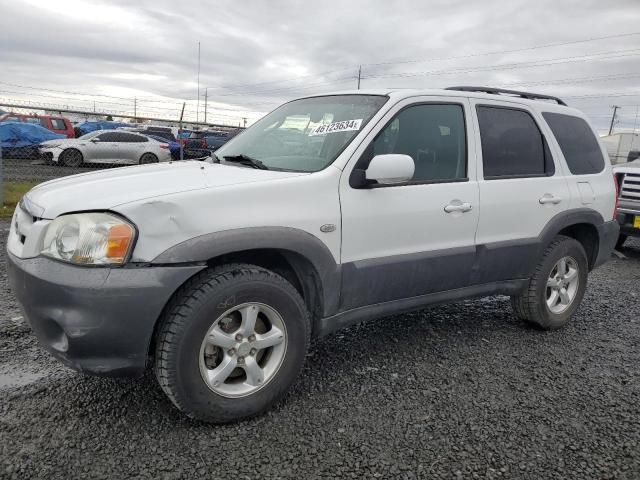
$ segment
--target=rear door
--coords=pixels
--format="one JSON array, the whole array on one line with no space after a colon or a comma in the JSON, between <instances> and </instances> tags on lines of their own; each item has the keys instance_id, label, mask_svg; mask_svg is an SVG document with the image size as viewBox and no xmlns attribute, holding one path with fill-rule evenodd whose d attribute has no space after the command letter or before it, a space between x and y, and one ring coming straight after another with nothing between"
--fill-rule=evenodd
<instances>
[{"instance_id":1,"label":"rear door","mask_svg":"<svg viewBox=\"0 0 640 480\"><path fill-rule=\"evenodd\" d=\"M146 137L134 133L124 132L118 132L119 152L120 155L119 162L130 164L139 162L140 158L145 151L148 141Z\"/></svg>"},{"instance_id":2,"label":"rear door","mask_svg":"<svg viewBox=\"0 0 640 480\"><path fill-rule=\"evenodd\" d=\"M547 139L551 134L537 112L522 104L496 100L472 99L473 113L477 127L475 134L478 145L478 181L481 207L476 239L478 251L477 269L473 280L479 284L527 277L533 261L537 261L540 234L551 219L569 207L571 199L566 177L561 164L553 155Z\"/></svg>"}]
</instances>

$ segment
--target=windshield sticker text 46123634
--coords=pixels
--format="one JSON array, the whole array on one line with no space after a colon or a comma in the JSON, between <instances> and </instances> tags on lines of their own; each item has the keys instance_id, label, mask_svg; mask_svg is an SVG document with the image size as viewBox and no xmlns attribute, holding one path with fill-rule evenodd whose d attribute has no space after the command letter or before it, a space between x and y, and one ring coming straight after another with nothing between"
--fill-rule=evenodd
<instances>
[{"instance_id":1,"label":"windshield sticker text 46123634","mask_svg":"<svg viewBox=\"0 0 640 480\"><path fill-rule=\"evenodd\" d=\"M359 130L361 126L363 119L354 119L352 120L348 120L333 122L329 124L322 125L315 127L309 132L309 136L315 136L322 135L330 133Z\"/></svg>"}]
</instances>

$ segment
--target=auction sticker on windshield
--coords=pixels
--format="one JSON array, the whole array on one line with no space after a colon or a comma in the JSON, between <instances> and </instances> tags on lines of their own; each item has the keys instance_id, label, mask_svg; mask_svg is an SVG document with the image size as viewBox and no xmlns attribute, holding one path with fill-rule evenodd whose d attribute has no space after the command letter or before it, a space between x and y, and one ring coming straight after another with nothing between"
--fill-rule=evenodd
<instances>
[{"instance_id":1,"label":"auction sticker on windshield","mask_svg":"<svg viewBox=\"0 0 640 480\"><path fill-rule=\"evenodd\" d=\"M351 120L338 121L328 124L315 127L309 132L309 136L314 136L340 132L349 131L359 130L361 126L363 119L355 119Z\"/></svg>"}]
</instances>

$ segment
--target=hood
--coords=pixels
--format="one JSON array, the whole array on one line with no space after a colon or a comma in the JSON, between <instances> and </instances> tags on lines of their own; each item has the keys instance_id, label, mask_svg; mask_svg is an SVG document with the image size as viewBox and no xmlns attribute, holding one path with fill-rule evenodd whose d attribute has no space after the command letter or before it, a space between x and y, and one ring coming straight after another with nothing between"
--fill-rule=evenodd
<instances>
[{"instance_id":1,"label":"hood","mask_svg":"<svg viewBox=\"0 0 640 480\"><path fill-rule=\"evenodd\" d=\"M89 142L89 140L82 140L75 138L70 138L62 137L58 139L44 141L40 143L40 146L51 147L53 146L64 145L72 146L85 144Z\"/></svg>"},{"instance_id":2,"label":"hood","mask_svg":"<svg viewBox=\"0 0 640 480\"><path fill-rule=\"evenodd\" d=\"M34 216L51 219L68 212L92 210L107 210L126 203L193 190L213 188L255 182L262 182L309 174L308 173L268 171L236 166L213 164L197 161L183 161L118 168L69 176L40 184L27 193L24 203Z\"/></svg>"}]
</instances>

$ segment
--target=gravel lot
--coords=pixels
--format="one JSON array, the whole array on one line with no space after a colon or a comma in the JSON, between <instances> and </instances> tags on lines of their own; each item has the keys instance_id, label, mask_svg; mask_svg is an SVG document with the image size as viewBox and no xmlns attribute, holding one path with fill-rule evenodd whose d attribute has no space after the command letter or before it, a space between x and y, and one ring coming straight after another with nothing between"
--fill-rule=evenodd
<instances>
[{"instance_id":1,"label":"gravel lot","mask_svg":"<svg viewBox=\"0 0 640 480\"><path fill-rule=\"evenodd\" d=\"M110 379L86 377L62 367L37 347L7 286L4 253L8 222L0 223L0 405L0 478L239 478L417 478L640 479L640 242L630 242L623 255L594 272L582 307L570 326L552 334L532 329L513 318L506 297L468 301L365 323L321 340L312 347L302 376L289 396L278 407L257 419L222 427L196 423L183 418L165 398L151 376L140 379Z\"/></svg>"}]
</instances>

